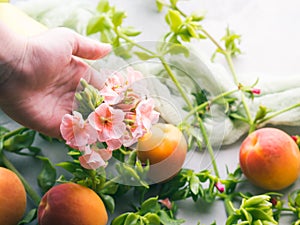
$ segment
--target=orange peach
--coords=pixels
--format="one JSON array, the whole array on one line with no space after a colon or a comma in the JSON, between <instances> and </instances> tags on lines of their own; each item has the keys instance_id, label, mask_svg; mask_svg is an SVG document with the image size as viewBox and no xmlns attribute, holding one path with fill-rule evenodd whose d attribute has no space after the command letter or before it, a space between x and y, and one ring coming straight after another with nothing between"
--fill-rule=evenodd
<instances>
[{"instance_id":1,"label":"orange peach","mask_svg":"<svg viewBox=\"0 0 300 225\"><path fill-rule=\"evenodd\" d=\"M137 155L140 160L145 163L148 159L150 164L149 178L154 182L159 182L167 180L177 174L182 167L185 160L186 155L187 151L187 143L185 138L182 132L175 125L159 123L152 126L151 131L138 140L137 149Z\"/></svg>"},{"instance_id":2,"label":"orange peach","mask_svg":"<svg viewBox=\"0 0 300 225\"><path fill-rule=\"evenodd\" d=\"M39 225L84 225L106 225L108 220L107 212L103 203L100 197L92 190L88 188L81 185L70 182L58 185L51 188L43 197L38 208L38 219Z\"/></svg>"},{"instance_id":3,"label":"orange peach","mask_svg":"<svg viewBox=\"0 0 300 225\"><path fill-rule=\"evenodd\" d=\"M276 128L261 128L248 135L241 145L239 157L240 166L244 174L248 179L251 182L257 186L267 190L280 190L286 188L296 181L300 173L300 154L299 149L295 141L285 132Z\"/></svg>"},{"instance_id":4,"label":"orange peach","mask_svg":"<svg viewBox=\"0 0 300 225\"><path fill-rule=\"evenodd\" d=\"M0 225L16 225L22 218L25 212L26 208L26 192L24 187L20 179L15 173L10 170L0 166Z\"/></svg>"}]
</instances>

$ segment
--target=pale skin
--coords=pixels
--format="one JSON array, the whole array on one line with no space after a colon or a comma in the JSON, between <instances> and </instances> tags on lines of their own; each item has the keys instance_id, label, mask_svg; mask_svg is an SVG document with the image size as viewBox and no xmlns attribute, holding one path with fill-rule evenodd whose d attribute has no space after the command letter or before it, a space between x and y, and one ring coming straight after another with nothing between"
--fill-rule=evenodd
<instances>
[{"instance_id":1,"label":"pale skin","mask_svg":"<svg viewBox=\"0 0 300 225\"><path fill-rule=\"evenodd\" d=\"M0 22L0 108L15 121L24 126L38 131L51 137L60 138L60 133L59 128L63 115L72 112L72 108L75 92L78 86L80 79L83 78L96 87L101 88L104 84L104 77L98 72L91 68L83 59L95 60L104 57L110 52L111 46L106 44L100 43L82 36L66 28L57 28L46 31L42 34L27 38L15 34L10 29Z\"/></svg>"}]
</instances>

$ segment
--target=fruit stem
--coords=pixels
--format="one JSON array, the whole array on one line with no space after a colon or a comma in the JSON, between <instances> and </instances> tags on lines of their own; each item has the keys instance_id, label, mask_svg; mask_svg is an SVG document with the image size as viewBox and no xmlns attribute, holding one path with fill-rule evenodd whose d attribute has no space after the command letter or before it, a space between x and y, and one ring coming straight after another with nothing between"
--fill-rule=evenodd
<instances>
[{"instance_id":1,"label":"fruit stem","mask_svg":"<svg viewBox=\"0 0 300 225\"><path fill-rule=\"evenodd\" d=\"M28 195L29 195L36 207L39 205L40 201L40 197L32 187L27 181L20 173L15 167L4 154L5 153L1 152L0 156L5 167L9 169L15 173L19 178L23 184Z\"/></svg>"}]
</instances>

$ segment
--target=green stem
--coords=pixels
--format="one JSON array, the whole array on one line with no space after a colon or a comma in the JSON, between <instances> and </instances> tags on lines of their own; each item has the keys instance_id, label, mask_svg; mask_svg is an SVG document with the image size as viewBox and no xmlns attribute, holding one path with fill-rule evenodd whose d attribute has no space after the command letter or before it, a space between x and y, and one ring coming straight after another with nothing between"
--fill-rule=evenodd
<instances>
[{"instance_id":1,"label":"green stem","mask_svg":"<svg viewBox=\"0 0 300 225\"><path fill-rule=\"evenodd\" d=\"M249 133L250 133L255 129L255 125L251 114L250 110L246 101L246 98L244 93L241 89L241 99L246 115L248 119L248 123L250 126ZM231 55L227 52L224 53L224 54L229 67L233 77L235 83L239 88L239 84L236 72L233 64Z\"/></svg>"},{"instance_id":2,"label":"green stem","mask_svg":"<svg viewBox=\"0 0 300 225\"><path fill-rule=\"evenodd\" d=\"M233 77L234 83L235 83L237 87L239 87L239 83L237 75L235 70L230 52L229 52L224 49L220 45L205 29L201 28L201 31L206 35L225 57L225 58L230 70ZM248 119L248 124L250 125L249 134L254 128L255 130L255 125L253 119L246 101L246 99L243 91L241 91L241 99L246 115Z\"/></svg>"},{"instance_id":3,"label":"green stem","mask_svg":"<svg viewBox=\"0 0 300 225\"><path fill-rule=\"evenodd\" d=\"M208 137L206 130L206 129L201 118L197 115L196 116L196 117L198 121L199 127L201 131L203 138L209 153L212 163L215 174L218 178L219 176L220 178L217 166L213 149Z\"/></svg>"},{"instance_id":4,"label":"green stem","mask_svg":"<svg viewBox=\"0 0 300 225\"><path fill-rule=\"evenodd\" d=\"M186 93L181 86L181 85L172 71L170 67L167 63L163 57L159 57L159 59L161 62L163 66L167 72L169 76L175 85L181 95L186 103L189 109L192 110L193 108L193 106L186 94Z\"/></svg>"},{"instance_id":5,"label":"green stem","mask_svg":"<svg viewBox=\"0 0 300 225\"><path fill-rule=\"evenodd\" d=\"M259 119L259 123L263 123L277 116L286 112L295 108L300 107L300 103L297 103L295 104L283 109L276 112L271 115L260 120Z\"/></svg>"},{"instance_id":6,"label":"green stem","mask_svg":"<svg viewBox=\"0 0 300 225\"><path fill-rule=\"evenodd\" d=\"M23 184L28 195L29 195L36 207L39 205L40 201L40 197L26 180L19 172L9 160L4 154L3 151L0 155L1 158L5 167L9 169L15 173L19 178Z\"/></svg>"},{"instance_id":7,"label":"green stem","mask_svg":"<svg viewBox=\"0 0 300 225\"><path fill-rule=\"evenodd\" d=\"M159 59L171 79L177 88L179 92L188 106L189 110L193 110L193 105L190 101L182 87L176 78L170 67L163 57L158 55L144 47L138 44L129 38L125 35L124 35L116 29L115 30L115 31L119 37L130 43L135 46ZM202 120L196 112L195 115L201 131L206 145L211 158L215 174L219 177L219 174L214 155L213 149L209 141L205 127Z\"/></svg>"},{"instance_id":8,"label":"green stem","mask_svg":"<svg viewBox=\"0 0 300 225\"><path fill-rule=\"evenodd\" d=\"M115 29L116 34L121 38L127 42L135 46L148 53L154 56L156 56L156 54L152 51L137 43L132 40L125 35L117 29Z\"/></svg>"},{"instance_id":9,"label":"green stem","mask_svg":"<svg viewBox=\"0 0 300 225\"><path fill-rule=\"evenodd\" d=\"M200 29L210 41L212 41L213 44L218 48L221 53L225 55L226 54L226 50L224 50L220 44L204 29L201 27L200 28Z\"/></svg>"},{"instance_id":10,"label":"green stem","mask_svg":"<svg viewBox=\"0 0 300 225\"><path fill-rule=\"evenodd\" d=\"M219 100L227 96L229 96L234 93L238 91L239 90L234 90L230 91L222 93L211 100L205 102L195 107L191 110L190 110L188 114L186 115L184 120L186 120L191 116L200 110L204 109L205 108L211 104L218 101Z\"/></svg>"},{"instance_id":11,"label":"green stem","mask_svg":"<svg viewBox=\"0 0 300 225\"><path fill-rule=\"evenodd\" d=\"M224 201L225 209L227 216L230 216L234 214L236 209L235 208L233 205L232 200L231 202L231 198L232 197L229 196L225 197Z\"/></svg>"},{"instance_id":12,"label":"green stem","mask_svg":"<svg viewBox=\"0 0 300 225\"><path fill-rule=\"evenodd\" d=\"M101 189L103 189L110 185L110 184L117 183L119 181L120 177L118 176L116 177L115 177L107 181L102 185L101 184Z\"/></svg>"},{"instance_id":13,"label":"green stem","mask_svg":"<svg viewBox=\"0 0 300 225\"><path fill-rule=\"evenodd\" d=\"M5 140L15 135L30 129L27 128L25 127L21 127L19 128L4 134L3 139L4 140Z\"/></svg>"}]
</instances>

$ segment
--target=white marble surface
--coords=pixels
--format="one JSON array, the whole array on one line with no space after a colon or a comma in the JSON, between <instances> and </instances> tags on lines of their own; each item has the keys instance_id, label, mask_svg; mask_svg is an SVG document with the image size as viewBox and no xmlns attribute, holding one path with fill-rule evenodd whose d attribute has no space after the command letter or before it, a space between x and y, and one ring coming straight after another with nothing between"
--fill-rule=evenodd
<instances>
[{"instance_id":1,"label":"white marble surface","mask_svg":"<svg viewBox=\"0 0 300 225\"><path fill-rule=\"evenodd\" d=\"M207 10L207 18L204 22L205 28L217 38L222 37L227 26L242 36L241 48L244 53L234 61L238 74L260 74L263 76L288 78L293 75L300 75L300 1L294 0L192 0L180 2L186 10ZM111 0L110 2L127 11L128 15L126 23L138 28L144 32L138 38L139 41L157 41L166 30L166 25L162 23L163 19L163 15L157 13L154 0L143 1L139 0ZM186 225L196 225L199 220L203 224L211 224L214 220L219 224L224 224L226 217L222 202L218 202L208 205L200 201L196 203L189 201L178 202L179 210L178 217L186 219ZM225 166L227 165L231 171L236 168L238 161L238 150L240 142L233 145L224 147L219 150L216 150L217 160L221 174L225 176ZM45 151L54 162L58 162L61 157L64 157L65 149L60 149L61 146L57 145L53 146L38 140L37 144L44 147ZM33 166L32 162L22 161L15 159L21 169L31 182L36 186L36 182L34 179L37 173ZM189 157L185 165L186 166L197 170L206 168L202 164L205 158L202 154L194 153L197 157ZM198 46L210 55L213 50L213 46L207 41L200 42ZM249 190L260 194L261 190L254 188L251 184L243 185L243 190ZM121 211L127 208L126 202L130 201L130 196L126 196L122 201L123 203L117 209ZM282 127L288 132L292 133L299 132L298 127ZM298 180L294 185L287 189L285 193L300 187L300 183ZM283 218L280 224L284 225L290 224L287 218ZM5 117L1 117L0 125L10 121ZM224 64L223 60L218 58L217 62Z\"/></svg>"}]
</instances>

